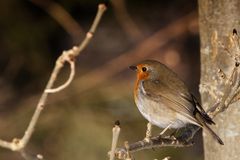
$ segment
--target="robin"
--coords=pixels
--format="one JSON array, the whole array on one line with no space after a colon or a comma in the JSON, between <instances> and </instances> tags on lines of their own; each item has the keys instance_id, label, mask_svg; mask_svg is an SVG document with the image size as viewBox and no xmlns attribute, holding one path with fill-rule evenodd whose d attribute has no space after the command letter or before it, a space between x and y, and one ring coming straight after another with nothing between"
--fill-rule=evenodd
<instances>
[{"instance_id":1,"label":"robin","mask_svg":"<svg viewBox=\"0 0 240 160\"><path fill-rule=\"evenodd\" d=\"M212 136L215 139L221 144L223 145L224 143L219 137L208 125L215 124L211 118L207 114L202 107L197 101L195 97L190 93L187 87L183 81L179 78L177 74L163 64L157 61L153 60L147 60L140 63L135 66L130 66L130 69L137 71L137 79L135 85L134 92L134 96L135 102L139 110L144 117L152 124L165 129L159 134L163 134L167 129L172 128L177 129L183 127L188 123L194 124L207 130Z\"/></svg>"}]
</instances>

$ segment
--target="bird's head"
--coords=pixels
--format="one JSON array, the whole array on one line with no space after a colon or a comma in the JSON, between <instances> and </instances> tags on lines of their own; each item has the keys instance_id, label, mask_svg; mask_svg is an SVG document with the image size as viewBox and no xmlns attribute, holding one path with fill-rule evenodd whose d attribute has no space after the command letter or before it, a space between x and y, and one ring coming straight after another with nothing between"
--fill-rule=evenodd
<instances>
[{"instance_id":1,"label":"bird's head","mask_svg":"<svg viewBox=\"0 0 240 160\"><path fill-rule=\"evenodd\" d=\"M159 77L159 75L162 70L163 64L160 63L160 62L153 60L146 60L144 61L139 63L135 65L129 66L129 68L137 72L137 76L138 80L142 80L153 79Z\"/></svg>"}]
</instances>

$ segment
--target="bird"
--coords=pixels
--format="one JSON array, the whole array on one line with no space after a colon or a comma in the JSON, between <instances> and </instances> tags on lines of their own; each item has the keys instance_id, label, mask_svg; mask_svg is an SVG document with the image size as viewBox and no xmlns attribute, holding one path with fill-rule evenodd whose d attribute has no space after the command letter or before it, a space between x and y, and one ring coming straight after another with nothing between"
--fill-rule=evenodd
<instances>
[{"instance_id":1,"label":"bird","mask_svg":"<svg viewBox=\"0 0 240 160\"><path fill-rule=\"evenodd\" d=\"M150 124L157 126L164 129L162 133L164 133L168 128L177 129L184 127L188 123L198 126L208 131L217 142L222 145L224 144L220 137L208 126L215 123L209 116L194 96L194 95L190 93L188 88L184 82L179 78L179 76L165 65L155 60L145 60L135 65L129 66L129 68L137 72L137 78L135 83L134 92L134 97L135 103L138 109L144 118L148 120Z\"/></svg>"}]
</instances>

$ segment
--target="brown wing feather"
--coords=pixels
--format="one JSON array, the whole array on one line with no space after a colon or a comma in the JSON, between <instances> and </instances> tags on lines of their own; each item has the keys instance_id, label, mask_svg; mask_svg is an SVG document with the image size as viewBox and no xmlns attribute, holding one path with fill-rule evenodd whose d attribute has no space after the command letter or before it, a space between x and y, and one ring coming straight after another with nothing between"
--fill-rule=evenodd
<instances>
[{"instance_id":1,"label":"brown wing feather","mask_svg":"<svg viewBox=\"0 0 240 160\"><path fill-rule=\"evenodd\" d=\"M194 116L193 114L196 109L196 108L193 101L187 100L186 97L190 97L189 99L191 98L190 94L179 93L178 91L172 89L167 86L159 81L156 83L152 83L152 81L144 81L143 86L144 89L146 93L152 100L157 101L165 102L169 108L184 116L194 123L200 126L203 126L199 122ZM150 90L151 87L151 92Z\"/></svg>"}]
</instances>

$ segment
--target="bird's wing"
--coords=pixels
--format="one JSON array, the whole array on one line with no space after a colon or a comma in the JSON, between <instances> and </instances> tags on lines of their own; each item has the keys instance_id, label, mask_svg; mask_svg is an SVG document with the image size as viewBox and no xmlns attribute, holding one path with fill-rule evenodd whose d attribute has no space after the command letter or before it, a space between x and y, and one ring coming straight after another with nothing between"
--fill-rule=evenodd
<instances>
[{"instance_id":1,"label":"bird's wing","mask_svg":"<svg viewBox=\"0 0 240 160\"><path fill-rule=\"evenodd\" d=\"M144 89L147 96L153 100L159 102L161 101L163 103L171 109L182 115L194 123L199 125L201 126L194 116L194 113L196 109L195 103L190 93L186 92L179 93L181 92L173 89L163 83L162 83L159 81L155 82L151 81L144 81L142 85L143 85L143 89Z\"/></svg>"}]
</instances>

